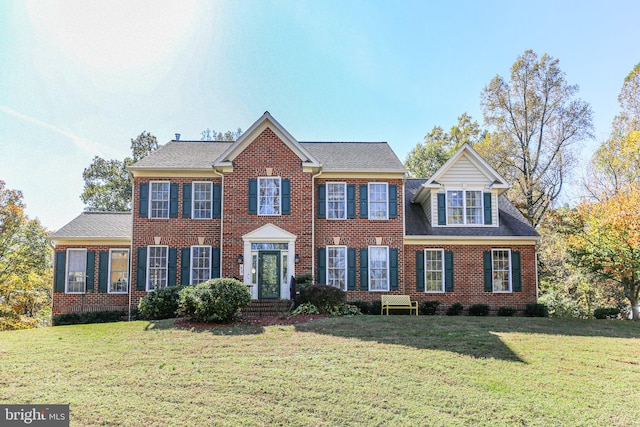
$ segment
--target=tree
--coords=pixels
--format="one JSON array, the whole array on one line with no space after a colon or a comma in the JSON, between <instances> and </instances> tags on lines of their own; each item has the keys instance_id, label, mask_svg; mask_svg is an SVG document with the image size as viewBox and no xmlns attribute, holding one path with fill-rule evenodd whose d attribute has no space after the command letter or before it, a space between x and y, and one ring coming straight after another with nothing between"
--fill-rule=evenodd
<instances>
[{"instance_id":1,"label":"tree","mask_svg":"<svg viewBox=\"0 0 640 427\"><path fill-rule=\"evenodd\" d=\"M640 187L628 187L610 198L601 202L585 202L578 206L577 210L582 223L581 230L571 236L569 242L572 262L584 270L592 273L602 280L609 280L618 283L621 287L632 308L632 316L634 320L640 320L638 309L638 300L640 289Z\"/></svg>"},{"instance_id":2,"label":"tree","mask_svg":"<svg viewBox=\"0 0 640 427\"><path fill-rule=\"evenodd\" d=\"M560 193L574 162L573 145L587 138L592 138L592 113L589 104L575 97L578 91L578 85L569 85L558 65L559 61L545 54L540 58L532 50L528 50L512 64L509 82L498 74L484 89L480 99L486 124L492 127L491 131L493 139L505 154L504 165L497 167L498 171L506 177L515 177L515 184L510 195L533 226L537 226Z\"/></svg>"},{"instance_id":3,"label":"tree","mask_svg":"<svg viewBox=\"0 0 640 427\"><path fill-rule=\"evenodd\" d=\"M81 198L86 206L86 210L101 211L131 211L132 186L127 169L130 165L141 159L158 148L157 138L144 130L140 135L131 141L132 158L128 157L121 161L113 159L106 160L98 156L94 157L93 161L83 172L83 177L85 184Z\"/></svg>"},{"instance_id":4,"label":"tree","mask_svg":"<svg viewBox=\"0 0 640 427\"><path fill-rule=\"evenodd\" d=\"M34 326L41 322L43 315L50 306L51 275L50 264L51 249L46 239L48 233L40 224L38 220L30 220L24 212L25 206L22 200L22 193L19 191L7 189L5 183L0 180L0 329L14 329Z\"/></svg>"},{"instance_id":5,"label":"tree","mask_svg":"<svg viewBox=\"0 0 640 427\"><path fill-rule=\"evenodd\" d=\"M638 63L626 77L623 83L623 86L619 95L618 99L621 109L621 113L614 119L613 126L614 134L623 135L633 131L640 131L640 63Z\"/></svg>"},{"instance_id":6,"label":"tree","mask_svg":"<svg viewBox=\"0 0 640 427\"><path fill-rule=\"evenodd\" d=\"M472 145L476 144L485 137L486 132L482 131L476 120L472 120L472 117L465 112L458 119L458 123L450 128L449 133L445 132L443 128L439 126L435 126L424 138L423 143L418 143L408 155L405 161L405 166L412 176L427 178L434 174L455 152L459 147L466 143Z\"/></svg>"},{"instance_id":7,"label":"tree","mask_svg":"<svg viewBox=\"0 0 640 427\"><path fill-rule=\"evenodd\" d=\"M238 127L236 131L228 131L224 133L218 132L214 130L208 128L201 132L201 141L234 141L242 134L242 130Z\"/></svg>"}]
</instances>

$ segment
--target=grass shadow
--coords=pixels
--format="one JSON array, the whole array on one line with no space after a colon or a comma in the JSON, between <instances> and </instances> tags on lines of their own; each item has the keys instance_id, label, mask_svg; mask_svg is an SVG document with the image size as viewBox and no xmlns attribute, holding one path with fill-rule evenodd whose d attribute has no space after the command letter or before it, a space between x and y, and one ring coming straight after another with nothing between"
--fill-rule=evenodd
<instances>
[{"instance_id":1,"label":"grass shadow","mask_svg":"<svg viewBox=\"0 0 640 427\"><path fill-rule=\"evenodd\" d=\"M161 320L151 320L144 328L145 331L161 330L181 330L199 333L209 333L213 335L227 336L231 335L235 336L246 335L256 335L264 333L264 327L261 325L254 325L237 322L228 324L218 324L196 323L184 322L183 319L165 319Z\"/></svg>"}]
</instances>

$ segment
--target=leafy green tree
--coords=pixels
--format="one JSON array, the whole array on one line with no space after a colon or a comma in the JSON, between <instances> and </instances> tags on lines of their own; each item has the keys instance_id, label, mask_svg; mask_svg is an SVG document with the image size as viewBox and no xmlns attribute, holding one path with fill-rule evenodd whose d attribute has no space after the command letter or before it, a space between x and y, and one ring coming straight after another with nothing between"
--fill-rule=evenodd
<instances>
[{"instance_id":1,"label":"leafy green tree","mask_svg":"<svg viewBox=\"0 0 640 427\"><path fill-rule=\"evenodd\" d=\"M638 63L626 77L618 99L621 109L620 114L614 119L613 126L614 134L623 135L633 131L640 131L640 63Z\"/></svg>"},{"instance_id":2,"label":"leafy green tree","mask_svg":"<svg viewBox=\"0 0 640 427\"><path fill-rule=\"evenodd\" d=\"M515 178L510 197L522 209L525 216L533 226L537 226L559 195L574 164L574 145L592 136L592 113L589 104L577 98L578 85L568 85L564 73L558 66L559 61L545 54L539 58L532 50L527 50L512 64L509 81L498 75L484 88L481 99L485 123L490 126L494 145L504 152L501 165L492 165L506 178Z\"/></svg>"},{"instance_id":3,"label":"leafy green tree","mask_svg":"<svg viewBox=\"0 0 640 427\"><path fill-rule=\"evenodd\" d=\"M201 141L235 141L242 133L242 129L238 127L236 131L228 131L224 133L219 132L208 128L201 132Z\"/></svg>"}]
</instances>

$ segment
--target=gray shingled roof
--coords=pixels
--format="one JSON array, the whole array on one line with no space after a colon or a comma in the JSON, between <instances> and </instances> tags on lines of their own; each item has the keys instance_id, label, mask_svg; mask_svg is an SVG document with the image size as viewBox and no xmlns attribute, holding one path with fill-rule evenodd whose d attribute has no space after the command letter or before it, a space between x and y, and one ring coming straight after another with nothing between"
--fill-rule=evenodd
<instances>
[{"instance_id":1,"label":"gray shingled roof","mask_svg":"<svg viewBox=\"0 0 640 427\"><path fill-rule=\"evenodd\" d=\"M130 168L131 170L148 168L153 169L159 168L172 169L203 169L212 168L213 163L225 150L231 146L232 142L223 142L215 141L211 142L191 141L170 141L134 164Z\"/></svg>"},{"instance_id":2,"label":"gray shingled roof","mask_svg":"<svg viewBox=\"0 0 640 427\"><path fill-rule=\"evenodd\" d=\"M407 179L405 186L405 210L406 236L458 236L481 237L539 237L538 233L528 222L516 207L510 202L506 196L502 195L498 198L499 210L499 227L432 227L420 204L410 202L422 184L428 180L424 179Z\"/></svg>"},{"instance_id":3,"label":"gray shingled roof","mask_svg":"<svg viewBox=\"0 0 640 427\"><path fill-rule=\"evenodd\" d=\"M300 144L317 160L322 164L325 171L352 171L365 170L369 171L374 170L384 172L403 172L406 170L404 166L397 156L386 142L301 142Z\"/></svg>"},{"instance_id":4,"label":"gray shingled roof","mask_svg":"<svg viewBox=\"0 0 640 427\"><path fill-rule=\"evenodd\" d=\"M57 231L48 236L50 240L63 239L88 238L131 238L132 228L132 212L84 212Z\"/></svg>"}]
</instances>

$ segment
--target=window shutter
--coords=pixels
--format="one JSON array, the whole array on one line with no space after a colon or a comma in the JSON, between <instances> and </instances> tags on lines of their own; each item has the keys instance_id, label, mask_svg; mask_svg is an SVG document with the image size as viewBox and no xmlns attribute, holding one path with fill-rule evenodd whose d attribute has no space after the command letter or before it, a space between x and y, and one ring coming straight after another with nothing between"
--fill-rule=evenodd
<instances>
[{"instance_id":1,"label":"window shutter","mask_svg":"<svg viewBox=\"0 0 640 427\"><path fill-rule=\"evenodd\" d=\"M347 290L356 290L356 252L355 248L348 248L347 251Z\"/></svg>"},{"instance_id":2,"label":"window shutter","mask_svg":"<svg viewBox=\"0 0 640 427\"><path fill-rule=\"evenodd\" d=\"M360 290L368 290L368 249L363 247L360 251Z\"/></svg>"},{"instance_id":3,"label":"window shutter","mask_svg":"<svg viewBox=\"0 0 640 427\"><path fill-rule=\"evenodd\" d=\"M249 179L248 186L248 214L257 214L257 179L253 178L254 179Z\"/></svg>"},{"instance_id":4,"label":"window shutter","mask_svg":"<svg viewBox=\"0 0 640 427\"><path fill-rule=\"evenodd\" d=\"M149 183L141 183L139 187L139 217L148 217L149 197Z\"/></svg>"},{"instance_id":5,"label":"window shutter","mask_svg":"<svg viewBox=\"0 0 640 427\"><path fill-rule=\"evenodd\" d=\"M492 257L490 251L486 251L483 253L484 263L484 290L487 292L492 292L493 288L492 277Z\"/></svg>"},{"instance_id":6,"label":"window shutter","mask_svg":"<svg viewBox=\"0 0 640 427\"><path fill-rule=\"evenodd\" d=\"M388 185L389 197L389 217L390 219L398 217L398 202L397 185Z\"/></svg>"},{"instance_id":7,"label":"window shutter","mask_svg":"<svg viewBox=\"0 0 640 427\"><path fill-rule=\"evenodd\" d=\"M190 256L191 248L181 248L181 274L180 285L186 285L190 284Z\"/></svg>"},{"instance_id":8,"label":"window shutter","mask_svg":"<svg viewBox=\"0 0 640 427\"><path fill-rule=\"evenodd\" d=\"M211 259L212 265L211 278L220 278L221 276L220 252L220 248L212 248L211 254L212 260Z\"/></svg>"},{"instance_id":9,"label":"window shutter","mask_svg":"<svg viewBox=\"0 0 640 427\"><path fill-rule=\"evenodd\" d=\"M178 199L179 185L176 183L170 183L170 205L169 214L170 218L178 218Z\"/></svg>"},{"instance_id":10,"label":"window shutter","mask_svg":"<svg viewBox=\"0 0 640 427\"><path fill-rule=\"evenodd\" d=\"M326 184L319 184L317 187L318 202L317 205L317 218L321 219L326 218Z\"/></svg>"},{"instance_id":11,"label":"window shutter","mask_svg":"<svg viewBox=\"0 0 640 427\"><path fill-rule=\"evenodd\" d=\"M366 184L361 184L359 188L360 206L359 205L360 211L360 218L368 218L368 185Z\"/></svg>"},{"instance_id":12,"label":"window shutter","mask_svg":"<svg viewBox=\"0 0 640 427\"><path fill-rule=\"evenodd\" d=\"M143 247L139 247L137 250L137 258L136 281L136 290L146 290L146 268L147 252L147 248Z\"/></svg>"},{"instance_id":13,"label":"window shutter","mask_svg":"<svg viewBox=\"0 0 640 427\"><path fill-rule=\"evenodd\" d=\"M212 206L213 204L212 218L221 218L222 200L222 185L214 182L213 187L213 201Z\"/></svg>"},{"instance_id":14,"label":"window shutter","mask_svg":"<svg viewBox=\"0 0 640 427\"><path fill-rule=\"evenodd\" d=\"M520 252L512 251L511 255L512 283L512 291L517 292L522 292L521 276Z\"/></svg>"},{"instance_id":15,"label":"window shutter","mask_svg":"<svg viewBox=\"0 0 640 427\"><path fill-rule=\"evenodd\" d=\"M443 193L438 193L437 196L437 207L438 221L438 225L446 225L446 195Z\"/></svg>"},{"instance_id":16,"label":"window shutter","mask_svg":"<svg viewBox=\"0 0 640 427\"><path fill-rule=\"evenodd\" d=\"M484 224L487 225L491 225L492 223L492 194L490 193L484 193Z\"/></svg>"},{"instance_id":17,"label":"window shutter","mask_svg":"<svg viewBox=\"0 0 640 427\"><path fill-rule=\"evenodd\" d=\"M351 184L347 184L347 218L351 219L355 218L356 214L355 213L355 185Z\"/></svg>"},{"instance_id":18,"label":"window shutter","mask_svg":"<svg viewBox=\"0 0 640 427\"><path fill-rule=\"evenodd\" d=\"M390 278L390 290L398 290L398 248L389 248L389 262L390 266L389 270Z\"/></svg>"},{"instance_id":19,"label":"window shutter","mask_svg":"<svg viewBox=\"0 0 640 427\"><path fill-rule=\"evenodd\" d=\"M103 293L107 292L108 279L109 275L109 251L100 251L99 256L99 262L98 285L98 291Z\"/></svg>"},{"instance_id":20,"label":"window shutter","mask_svg":"<svg viewBox=\"0 0 640 427\"><path fill-rule=\"evenodd\" d=\"M87 251L86 258L86 292L94 291L95 273L95 251Z\"/></svg>"},{"instance_id":21,"label":"window shutter","mask_svg":"<svg viewBox=\"0 0 640 427\"><path fill-rule=\"evenodd\" d=\"M421 292L425 291L425 272L424 261L425 255L423 250L417 250L416 253L416 290Z\"/></svg>"},{"instance_id":22,"label":"window shutter","mask_svg":"<svg viewBox=\"0 0 640 427\"><path fill-rule=\"evenodd\" d=\"M56 292L65 292L65 274L66 264L65 266L66 258L66 253L63 251L57 251L56 254L55 279L54 290Z\"/></svg>"},{"instance_id":23,"label":"window shutter","mask_svg":"<svg viewBox=\"0 0 640 427\"><path fill-rule=\"evenodd\" d=\"M288 215L291 213L290 206L290 179L282 179L281 182L282 189L281 193L282 209L282 215Z\"/></svg>"},{"instance_id":24,"label":"window shutter","mask_svg":"<svg viewBox=\"0 0 640 427\"><path fill-rule=\"evenodd\" d=\"M317 269L318 267L317 283L322 285L326 285L326 248L318 248L317 251Z\"/></svg>"},{"instance_id":25,"label":"window shutter","mask_svg":"<svg viewBox=\"0 0 640 427\"><path fill-rule=\"evenodd\" d=\"M182 214L183 218L191 218L192 194L192 184L186 182L183 186L183 193Z\"/></svg>"},{"instance_id":26,"label":"window shutter","mask_svg":"<svg viewBox=\"0 0 640 427\"><path fill-rule=\"evenodd\" d=\"M444 255L445 257L445 292L454 292L454 270L453 255L453 251L446 251Z\"/></svg>"},{"instance_id":27,"label":"window shutter","mask_svg":"<svg viewBox=\"0 0 640 427\"><path fill-rule=\"evenodd\" d=\"M169 248L168 259L168 286L176 286L177 282L176 283L177 277L177 248Z\"/></svg>"}]
</instances>

